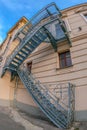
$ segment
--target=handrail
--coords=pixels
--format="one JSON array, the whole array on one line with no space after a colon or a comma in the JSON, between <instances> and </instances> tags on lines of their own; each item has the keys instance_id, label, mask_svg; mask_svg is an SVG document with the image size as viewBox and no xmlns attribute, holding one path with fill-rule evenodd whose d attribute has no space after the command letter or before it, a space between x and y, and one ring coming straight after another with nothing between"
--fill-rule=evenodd
<instances>
[{"instance_id":1,"label":"handrail","mask_svg":"<svg viewBox=\"0 0 87 130\"><path fill-rule=\"evenodd\" d=\"M32 31L31 29L29 35L25 36L28 37L26 41L24 40L26 39L23 39L22 44L17 44L19 45L15 48L16 49L12 51L10 55L12 55L10 57L8 56L6 61L7 61L6 65L4 66L8 66L9 64L10 59L11 61L11 57L12 59L16 51L16 54L20 49L20 47L21 49L24 45L29 39L31 37L36 33L36 31L40 30L41 28L42 27L49 24L54 21L58 19L59 18L53 18L55 19L49 18L48 21L46 21L43 23L37 25L35 29L34 27L34 31L32 27ZM31 35L30 36L30 34L31 34Z\"/></svg>"},{"instance_id":2,"label":"handrail","mask_svg":"<svg viewBox=\"0 0 87 130\"><path fill-rule=\"evenodd\" d=\"M51 11L49 10L50 8L54 7L56 11L57 14L57 16L58 14L61 15L61 13L56 4L53 2L47 5L47 6L42 9L37 13L29 21L29 22L28 22L23 27L18 30L17 34L15 35L16 37L25 27L29 25L32 25L31 27L36 25L36 24L39 23L40 21L45 18L54 15L54 13L51 12ZM34 20L37 21L35 24L33 23L34 22ZM40 17L39 21L36 19ZM45 11L45 15L43 13ZM41 17L40 15L42 15ZM54 11L52 10L52 11ZM44 17L43 16L44 16Z\"/></svg>"},{"instance_id":3,"label":"handrail","mask_svg":"<svg viewBox=\"0 0 87 130\"><path fill-rule=\"evenodd\" d=\"M36 103L38 99L40 100L37 102L39 103L37 104L42 103L42 107L44 107L44 103L41 102L44 101L50 103L52 105L51 108L52 106L52 111L50 110L54 115L54 111L59 112L61 112L62 116L64 116L67 124L67 126L69 126L73 120L73 102L72 104L73 99L72 90L73 88L71 83L67 83L68 87L67 85L67 98L68 106L66 106L66 104L62 102L60 102L62 101L55 96L57 95L55 95L50 91L49 90L47 86L42 84L40 81L36 80L36 78L32 73L31 74L29 70L27 70L26 64L22 64L18 69L17 72L18 74L25 86L36 101ZM39 97L39 95L42 95L43 98L39 99ZM64 107L65 105L66 107L66 108ZM57 114L56 112L55 114ZM44 97L44 100L43 99Z\"/></svg>"},{"instance_id":4,"label":"handrail","mask_svg":"<svg viewBox=\"0 0 87 130\"><path fill-rule=\"evenodd\" d=\"M62 111L60 112L66 116L68 116L68 111L61 106L53 97L55 95L52 96L50 92L47 90L46 91L43 89L45 93L43 93L47 95L44 95L45 97L48 96L48 100L53 104L54 104L54 105L57 109L60 108L58 109ZM40 84L41 90L42 88ZM38 88L38 90L39 90L39 89Z\"/></svg>"},{"instance_id":5,"label":"handrail","mask_svg":"<svg viewBox=\"0 0 87 130\"><path fill-rule=\"evenodd\" d=\"M58 102L62 103L65 107L67 110L68 106L69 105L66 105L62 100L61 102L60 98L57 97L53 91L52 93L49 89L49 85L45 84L45 86L43 83L43 86L41 82L36 80L35 74L34 76L31 72L30 74L29 74L31 78L32 76L33 81L36 81L38 85L38 82L39 82L39 83L42 87L46 88L47 91L50 91L50 93L57 101L58 99ZM67 85L68 86L63 88L63 89L67 89L68 92L68 88L69 84L72 84L68 82L69 83L67 83L63 85ZM61 87L63 84L62 83L60 84L56 84L56 89L57 87L58 86L60 85ZM28 72L28 71L27 70L27 72ZM47 88L47 86L48 86L48 87ZM55 88L54 87L54 89L55 89Z\"/></svg>"},{"instance_id":6,"label":"handrail","mask_svg":"<svg viewBox=\"0 0 87 130\"><path fill-rule=\"evenodd\" d=\"M20 69L21 69L27 74L27 78L29 76L30 79L34 81L33 82L37 85L37 88L39 83L41 89L42 90L40 91L45 90L48 92L49 92L49 93L53 99L56 99L54 101L57 101L64 105L64 109L65 107L67 111L68 107L68 106L57 97L53 92L49 91L48 87L47 86L47 85L42 84L38 79L37 81L35 76L36 75L34 75L28 71L26 67L25 67L23 63L20 67ZM67 83L67 90L68 92L68 87L70 83ZM58 83L58 85L59 85L59 84ZM56 102L56 103L57 103L58 102Z\"/></svg>"},{"instance_id":7,"label":"handrail","mask_svg":"<svg viewBox=\"0 0 87 130\"><path fill-rule=\"evenodd\" d=\"M47 92L48 90L48 88L44 85L42 85L40 81L36 80L36 77L31 73L27 70L27 69L26 67L25 69L23 65L23 71L27 73L25 74L29 74L27 76L31 75L30 76L30 79L33 80L35 84L37 84L41 85L41 87L44 91L44 88ZM54 94L50 92L56 99L57 97L54 95L53 95ZM20 68L22 69L21 66ZM37 87L38 87L38 86L37 85Z\"/></svg>"}]
</instances>

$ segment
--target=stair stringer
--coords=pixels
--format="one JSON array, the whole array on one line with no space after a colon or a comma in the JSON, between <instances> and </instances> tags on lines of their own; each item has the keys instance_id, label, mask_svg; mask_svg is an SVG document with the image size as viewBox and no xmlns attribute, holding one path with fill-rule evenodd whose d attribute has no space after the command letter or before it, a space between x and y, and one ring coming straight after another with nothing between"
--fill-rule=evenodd
<instances>
[{"instance_id":1,"label":"stair stringer","mask_svg":"<svg viewBox=\"0 0 87 130\"><path fill-rule=\"evenodd\" d=\"M69 120L71 115L70 114L69 112L62 107L59 103L58 101L57 103L57 98L51 93L47 90L46 86L41 85L39 81L32 81L31 75L29 76L27 72L23 70L18 70L18 72L17 70L18 74L24 85L27 89L28 91L31 95L37 104L40 108L45 114L57 127L62 128L68 128L71 122L71 120ZM34 82L38 82L38 86L36 86ZM40 101L42 97L42 101L40 103ZM35 94L35 93L37 93L36 97ZM43 99L44 97L44 101Z\"/></svg>"}]
</instances>

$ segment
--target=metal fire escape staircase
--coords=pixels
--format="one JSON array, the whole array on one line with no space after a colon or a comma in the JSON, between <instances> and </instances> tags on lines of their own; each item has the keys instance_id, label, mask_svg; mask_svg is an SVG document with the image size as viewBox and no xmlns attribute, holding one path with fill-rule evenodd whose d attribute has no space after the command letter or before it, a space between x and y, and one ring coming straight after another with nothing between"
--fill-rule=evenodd
<instances>
[{"instance_id":1,"label":"metal fire escape staircase","mask_svg":"<svg viewBox=\"0 0 87 130\"><path fill-rule=\"evenodd\" d=\"M69 127L70 126L72 121L73 121L73 102L72 102L74 98L73 91L73 85L69 83L62 85L63 84L58 84L58 87L57 84L55 88L54 89L56 93L57 91L57 94L54 93L49 90L47 86L40 83L40 81L37 81L35 76L34 76L30 73L29 72L24 66L21 66L17 71L18 74L20 78L24 85L27 89L33 98L34 100L40 108L53 123L59 128L64 128L64 129ZM58 92L59 90L59 95L62 95L62 98L59 97L61 96L57 96ZM63 100L67 99L66 100L66 101ZM65 91L65 95L64 93Z\"/></svg>"},{"instance_id":2,"label":"metal fire escape staircase","mask_svg":"<svg viewBox=\"0 0 87 130\"><path fill-rule=\"evenodd\" d=\"M57 102L56 104L56 98L52 97L52 94L48 91L47 91L46 87L42 87L39 83L37 84L35 84L35 80L31 77L33 76L29 74L24 70L20 68L20 66L29 55L39 46L42 42L47 41L51 43L55 51L57 50L57 42L62 40L65 39L68 41L69 45L71 45L71 44L66 28L64 23L61 18L61 14L55 3L51 3L46 7L44 8L37 14L25 25L19 30L15 36L15 39L19 39L20 43L19 44L16 48L10 55L7 59L6 62L5 66L4 66L2 75L2 77L7 69L14 72L17 72L20 78L36 102L42 110L49 118L54 124L60 128L67 128L70 124L73 118L71 118L72 116L72 111L70 107L68 108L70 109L66 110ZM56 28L54 29L54 24ZM71 102L70 100L69 104Z\"/></svg>"}]
</instances>

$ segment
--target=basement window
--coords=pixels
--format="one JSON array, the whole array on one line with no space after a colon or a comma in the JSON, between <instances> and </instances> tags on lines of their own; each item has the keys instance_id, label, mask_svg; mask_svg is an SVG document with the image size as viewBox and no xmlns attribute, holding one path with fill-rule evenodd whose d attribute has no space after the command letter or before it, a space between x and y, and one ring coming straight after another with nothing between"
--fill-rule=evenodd
<instances>
[{"instance_id":1,"label":"basement window","mask_svg":"<svg viewBox=\"0 0 87 130\"><path fill-rule=\"evenodd\" d=\"M72 66L71 55L70 56L70 51L65 51L67 52L60 53L59 56L59 60L60 68L64 68L67 67Z\"/></svg>"}]
</instances>

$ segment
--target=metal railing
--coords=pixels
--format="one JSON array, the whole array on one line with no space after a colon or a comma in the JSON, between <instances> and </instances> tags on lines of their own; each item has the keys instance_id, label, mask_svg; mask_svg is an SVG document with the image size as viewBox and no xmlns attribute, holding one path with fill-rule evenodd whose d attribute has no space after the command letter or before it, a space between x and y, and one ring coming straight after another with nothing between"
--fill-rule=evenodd
<instances>
[{"instance_id":1,"label":"metal railing","mask_svg":"<svg viewBox=\"0 0 87 130\"><path fill-rule=\"evenodd\" d=\"M50 4L45 7L41 10L28 21L30 22L28 22L21 28L20 28L15 36L16 38L18 34L19 35L26 27L28 27L28 31L29 31L33 28L39 23L44 20L50 17L51 17L51 18L56 16L57 15L61 15L61 12L60 11L54 2Z\"/></svg>"},{"instance_id":2,"label":"metal railing","mask_svg":"<svg viewBox=\"0 0 87 130\"><path fill-rule=\"evenodd\" d=\"M21 74L22 79L24 76L24 79L28 79L23 82L27 81L26 82L28 81L30 83L28 83L30 86L30 88L34 88L33 89L32 91L36 91L34 89L37 88L43 96L44 95L47 99L48 101L49 99L50 104L52 104L57 108L55 109L59 109L57 110L62 112L60 113L64 114L62 115L68 118L66 118L67 126L68 127L70 125L73 120L74 102L74 96L73 85L71 83L61 84L56 84L56 88L55 86L53 90L54 90L54 91L51 91L51 87L48 87L52 85L51 84L49 85L43 85L40 81L36 80L36 78L33 74L29 72L25 66L21 65L19 71L18 69L19 77ZM58 90L57 93L60 93L61 97L58 97L57 94L54 93L55 89L56 90ZM66 99L67 101L67 105L66 102L63 101L64 98L66 98ZM32 86L32 82L33 84L35 87ZM66 97L65 96L65 93L67 93ZM60 85L60 89L59 87ZM61 94L62 92L62 96ZM63 96L63 99L62 98Z\"/></svg>"},{"instance_id":3,"label":"metal railing","mask_svg":"<svg viewBox=\"0 0 87 130\"><path fill-rule=\"evenodd\" d=\"M20 50L20 49L24 48L23 47L35 33L39 30L45 25L47 25L51 23L52 22L56 21L58 19L56 16L55 19L50 18L52 19L49 18L48 21L42 22L44 23L40 23L35 27L33 28L35 29L31 29L31 30L28 34L24 40L23 38L23 42L22 40L21 44L18 45L15 49L15 51L14 49L10 55L10 58L8 55L7 60L5 67L6 66L8 66L10 62Z\"/></svg>"}]
</instances>

